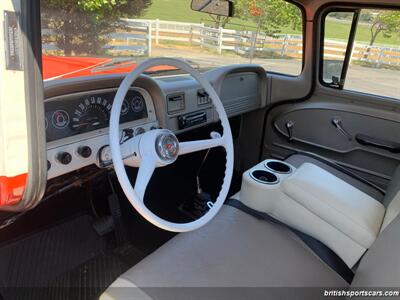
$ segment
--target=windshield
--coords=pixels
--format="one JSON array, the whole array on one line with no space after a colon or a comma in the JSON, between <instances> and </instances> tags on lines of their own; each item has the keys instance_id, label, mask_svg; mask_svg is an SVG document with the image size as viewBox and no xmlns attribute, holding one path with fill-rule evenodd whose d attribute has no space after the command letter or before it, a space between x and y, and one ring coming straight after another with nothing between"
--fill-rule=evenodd
<instances>
[{"instance_id":1,"label":"windshield","mask_svg":"<svg viewBox=\"0 0 400 300\"><path fill-rule=\"evenodd\" d=\"M203 71L216 67L231 64L254 63L262 65L266 70L280 72L291 75L299 75L302 67L302 16L299 8L282 0L235 0L235 17L231 18L206 14L191 10L191 0L41 0L43 71L44 80L48 81L74 77L125 73L130 71L148 57L171 57L183 59L192 66ZM147 71L150 73L161 75L178 71L165 65Z\"/></svg>"}]
</instances>

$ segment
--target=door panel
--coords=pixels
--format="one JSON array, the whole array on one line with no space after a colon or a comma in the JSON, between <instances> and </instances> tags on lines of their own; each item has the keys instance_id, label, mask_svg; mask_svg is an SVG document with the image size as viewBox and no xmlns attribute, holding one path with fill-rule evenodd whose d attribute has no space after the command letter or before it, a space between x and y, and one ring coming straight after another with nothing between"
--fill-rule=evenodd
<instances>
[{"instance_id":1,"label":"door panel","mask_svg":"<svg viewBox=\"0 0 400 300\"><path fill-rule=\"evenodd\" d=\"M356 135L364 135L395 144L400 142L400 120L397 104L386 106L376 104L380 101L364 102L354 99L350 100L347 96L343 98L338 92L338 96L319 94L302 103L281 105L272 110L267 119L266 135L264 141L264 157L270 156L282 158L296 151L302 151L311 152L323 156L351 169L360 175L382 187L386 187L395 169L400 162L400 154L380 148L362 144L356 139ZM292 137L289 137L288 123L292 123ZM341 128L337 129L339 124Z\"/></svg>"}]
</instances>

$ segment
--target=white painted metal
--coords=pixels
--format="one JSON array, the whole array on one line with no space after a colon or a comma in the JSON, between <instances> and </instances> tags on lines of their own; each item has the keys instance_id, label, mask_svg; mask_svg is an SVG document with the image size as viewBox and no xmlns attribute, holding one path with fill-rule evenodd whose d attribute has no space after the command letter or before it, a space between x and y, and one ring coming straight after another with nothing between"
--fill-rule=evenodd
<instances>
[{"instance_id":1,"label":"white painted metal","mask_svg":"<svg viewBox=\"0 0 400 300\"><path fill-rule=\"evenodd\" d=\"M24 70L8 70L6 67L6 61L5 57L6 49L5 41L6 39L5 35L9 33L4 25L5 11L20 13L20 1L2 0L0 3L0 24L3 24L0 28L0 51L1 55L0 64L0 176L11 177L28 173L28 144L27 121L26 102L30 99L26 99ZM22 60L22 39L20 39L20 49L15 49L15 51L20 51L20 57Z\"/></svg>"},{"instance_id":2,"label":"white painted metal","mask_svg":"<svg viewBox=\"0 0 400 300\"><path fill-rule=\"evenodd\" d=\"M108 145L108 128L103 128L101 129L65 138L47 143L47 159L50 163L50 168L48 171L48 179L54 178L93 164L98 163L98 156L99 150ZM147 111L147 117L148 118L125 123L121 125L121 129L133 129L134 133L139 127L145 131L150 131L151 128L157 128L159 124L158 125L153 101L149 93L144 89L136 87L129 89L139 92L143 97L145 99ZM57 101L61 99L66 100L64 99L72 98L100 93L116 92L115 88L103 89L87 92L75 93L70 95L51 98L46 100L46 102ZM57 155L61 152L66 152L72 154L72 160L70 164L66 165L61 164L57 159ZM92 155L87 158L83 158L77 153L77 149L82 146L89 146L92 150ZM125 160L127 164L131 165L133 164L132 159ZM130 156L125 154L124 158Z\"/></svg>"}]
</instances>

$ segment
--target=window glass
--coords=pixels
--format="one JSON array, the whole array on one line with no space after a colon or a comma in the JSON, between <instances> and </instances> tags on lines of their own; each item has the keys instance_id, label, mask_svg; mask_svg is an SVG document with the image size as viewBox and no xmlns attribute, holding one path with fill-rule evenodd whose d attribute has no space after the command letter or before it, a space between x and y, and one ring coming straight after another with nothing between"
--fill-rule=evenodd
<instances>
[{"instance_id":1,"label":"window glass","mask_svg":"<svg viewBox=\"0 0 400 300\"><path fill-rule=\"evenodd\" d=\"M325 32L324 39L322 80L333 87L342 88L353 91L400 99L400 10L393 10L362 9L359 15L355 38L345 79L341 78L343 65L354 13L334 12L329 13L325 19Z\"/></svg>"},{"instance_id":2,"label":"window glass","mask_svg":"<svg viewBox=\"0 0 400 300\"><path fill-rule=\"evenodd\" d=\"M342 75L343 63L345 59L346 50L351 29L351 24L354 16L354 12L332 12L327 14L325 19L324 36L323 63L323 81L328 84L335 86L338 86Z\"/></svg>"},{"instance_id":3,"label":"window glass","mask_svg":"<svg viewBox=\"0 0 400 300\"><path fill-rule=\"evenodd\" d=\"M89 0L74 1L66 0L41 0L43 65L45 81L71 77L128 72L146 58L164 56L184 59L193 66L203 70L230 64L251 63L261 64L266 70L293 75L299 75L302 69L302 29L303 23L301 11L298 7L282 0L235 0L235 18L217 17L191 10L191 0L141 0L119 1ZM157 68L156 72L168 72L172 68Z\"/></svg>"},{"instance_id":4,"label":"window glass","mask_svg":"<svg viewBox=\"0 0 400 300\"><path fill-rule=\"evenodd\" d=\"M362 10L361 12L356 34L352 57L347 74L344 88L349 90L385 96L400 99L400 11L388 10Z\"/></svg>"}]
</instances>

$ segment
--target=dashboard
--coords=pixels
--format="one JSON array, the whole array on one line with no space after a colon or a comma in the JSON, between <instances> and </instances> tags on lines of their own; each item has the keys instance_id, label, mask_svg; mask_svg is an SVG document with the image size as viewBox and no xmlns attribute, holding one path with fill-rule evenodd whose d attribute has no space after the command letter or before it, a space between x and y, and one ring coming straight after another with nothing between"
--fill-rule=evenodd
<instances>
[{"instance_id":1,"label":"dashboard","mask_svg":"<svg viewBox=\"0 0 400 300\"><path fill-rule=\"evenodd\" d=\"M105 75L93 77L65 79L45 83L45 119L47 150L47 163L48 179L56 178L90 165L96 165L101 168L111 166L111 153L108 140L108 131L111 108L119 85L123 79L123 75ZM139 77L127 94L122 105L120 117L120 135L121 142L135 136L157 128L166 128L177 134L213 123L219 120L218 116L208 95L192 77L187 75L177 75L157 78L146 76ZM214 69L204 74L219 94L229 117L245 113L265 107L267 102L266 79L266 72L262 67L254 65L238 65Z\"/></svg>"}]
</instances>

